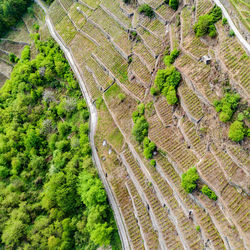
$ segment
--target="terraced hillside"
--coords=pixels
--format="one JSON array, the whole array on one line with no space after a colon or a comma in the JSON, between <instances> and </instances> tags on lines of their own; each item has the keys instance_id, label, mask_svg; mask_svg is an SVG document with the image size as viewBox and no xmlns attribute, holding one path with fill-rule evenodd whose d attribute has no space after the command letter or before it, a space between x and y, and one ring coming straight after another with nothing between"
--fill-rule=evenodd
<instances>
[{"instance_id":1,"label":"terraced hillside","mask_svg":"<svg viewBox=\"0 0 250 250\"><path fill-rule=\"evenodd\" d=\"M250 249L249 193L249 140L247 136L239 143L234 142L227 137L233 121L244 122L245 127L249 126L250 58L235 36L228 36L230 26L222 24L221 20L216 23L217 36L213 39L207 36L200 38L195 36L193 26L200 16L209 12L213 7L213 3L208 0L184 1L179 3L179 9L175 11L163 1L139 0L137 5L126 4L121 0L81 0L77 1L67 0L55 0L49 10L49 16L60 39L73 56L78 69L83 79L92 102L96 105L98 112L98 123L95 133L95 145L101 162L102 170L118 205L130 249ZM181 52L173 64L180 73L182 79L177 89L178 103L171 106L163 95L152 91L158 69L165 69L164 57L176 48ZM229 92L239 94L241 98L228 122L221 122L214 106L214 101L222 99ZM137 119L146 120L148 125L147 131L148 143L155 143L152 156L145 158L145 139L141 145L136 140L134 130ZM182 184L182 174L192 167L196 167L199 177L196 190L187 194ZM150 18L138 13L138 6L147 3L154 12L154 17ZM217 199L209 199L201 190L204 184L214 191ZM212 59L207 65L200 59L206 55Z\"/></svg>"}]
</instances>

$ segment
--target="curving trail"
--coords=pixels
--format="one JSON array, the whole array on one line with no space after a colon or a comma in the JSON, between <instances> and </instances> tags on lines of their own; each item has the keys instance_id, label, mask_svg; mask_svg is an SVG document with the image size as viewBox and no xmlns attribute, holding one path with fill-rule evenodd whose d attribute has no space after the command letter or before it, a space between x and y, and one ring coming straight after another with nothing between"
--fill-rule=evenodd
<instances>
[{"instance_id":1,"label":"curving trail","mask_svg":"<svg viewBox=\"0 0 250 250\"><path fill-rule=\"evenodd\" d=\"M233 22L229 14L223 5L220 1L221 0L213 0L217 6L221 8L222 11L224 16L225 16L226 19L227 17L228 24L229 24L231 28L234 32L236 36L239 40L240 42L243 46L248 52L249 54L250 52L250 45L244 38L238 30L234 23Z\"/></svg>"},{"instance_id":2,"label":"curving trail","mask_svg":"<svg viewBox=\"0 0 250 250\"><path fill-rule=\"evenodd\" d=\"M97 168L98 172L106 191L108 198L110 204L113 210L115 219L117 224L118 230L122 244L123 249L130 249L129 239L127 233L124 222L117 203L107 180L103 171L95 146L94 139L95 131L98 119L97 112L95 105L92 103L87 91L85 84L74 60L70 50L66 47L60 37L57 33L49 17L47 9L44 5L40 0L35 0L36 3L44 10L45 14L45 21L51 35L58 44L63 51L79 83L84 97L88 105L90 113L90 131L89 135L90 143L92 151L92 157L95 164Z\"/></svg>"}]
</instances>

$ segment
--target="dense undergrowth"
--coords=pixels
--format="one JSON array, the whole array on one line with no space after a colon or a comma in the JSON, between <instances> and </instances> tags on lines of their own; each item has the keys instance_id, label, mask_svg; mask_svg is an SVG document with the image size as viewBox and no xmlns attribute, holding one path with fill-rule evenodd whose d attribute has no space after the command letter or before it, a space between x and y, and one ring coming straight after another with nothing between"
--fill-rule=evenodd
<instances>
[{"instance_id":1,"label":"dense undergrowth","mask_svg":"<svg viewBox=\"0 0 250 250\"><path fill-rule=\"evenodd\" d=\"M108 204L106 194L91 159L91 150L88 137L88 123L89 113L84 99L67 62L57 44L52 40L40 41L36 35L36 48L38 52L34 59L30 61L30 48L26 47L23 51L20 59L11 73L11 77L0 90L0 229L0 248L17 249L95 249L100 245L112 245L115 249L120 248L119 238L112 212Z\"/></svg>"}]
</instances>

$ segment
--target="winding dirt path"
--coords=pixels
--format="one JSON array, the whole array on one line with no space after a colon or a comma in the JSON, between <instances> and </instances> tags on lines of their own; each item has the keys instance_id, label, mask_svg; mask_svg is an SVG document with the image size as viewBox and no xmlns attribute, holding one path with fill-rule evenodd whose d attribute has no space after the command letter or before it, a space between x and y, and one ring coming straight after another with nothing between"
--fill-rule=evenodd
<instances>
[{"instance_id":1,"label":"winding dirt path","mask_svg":"<svg viewBox=\"0 0 250 250\"><path fill-rule=\"evenodd\" d=\"M95 146L94 139L95 131L98 119L97 112L95 105L91 101L91 99L87 91L84 80L83 80L72 55L70 50L65 46L62 40L56 31L49 17L47 9L44 5L40 0L35 0L36 3L44 10L45 14L45 21L51 35L58 44L63 51L80 85L81 90L86 101L88 105L90 113L90 131L89 135L90 143L92 151L92 157L97 169L107 194L109 202L113 210L115 219L117 224L118 230L122 244L123 249L131 249L128 236L126 232L125 225L121 214L119 208L118 204L117 204L111 188L106 178L105 179L105 174L101 166L100 160L97 153Z\"/></svg>"}]
</instances>

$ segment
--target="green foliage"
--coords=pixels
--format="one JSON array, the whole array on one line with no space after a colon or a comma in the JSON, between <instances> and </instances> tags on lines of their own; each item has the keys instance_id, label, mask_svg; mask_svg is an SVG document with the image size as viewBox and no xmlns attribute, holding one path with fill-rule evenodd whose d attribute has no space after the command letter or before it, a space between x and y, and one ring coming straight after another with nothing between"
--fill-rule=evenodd
<instances>
[{"instance_id":1,"label":"green foliage","mask_svg":"<svg viewBox=\"0 0 250 250\"><path fill-rule=\"evenodd\" d=\"M173 105L177 103L178 102L178 98L177 97L175 88L172 86L170 86L168 91L166 95L166 97L168 104Z\"/></svg>"},{"instance_id":2,"label":"green foliage","mask_svg":"<svg viewBox=\"0 0 250 250\"><path fill-rule=\"evenodd\" d=\"M9 55L9 58L10 62L15 63L16 63L20 60L19 59L15 54L11 52Z\"/></svg>"},{"instance_id":3,"label":"green foliage","mask_svg":"<svg viewBox=\"0 0 250 250\"><path fill-rule=\"evenodd\" d=\"M0 8L0 37L2 37L11 27L16 25L19 20L21 20L22 15L26 12L28 7L31 3L33 1L29 0L9 0L7 1L1 1Z\"/></svg>"},{"instance_id":4,"label":"green foliage","mask_svg":"<svg viewBox=\"0 0 250 250\"><path fill-rule=\"evenodd\" d=\"M231 29L230 28L229 35L231 37L235 36L235 34L233 30Z\"/></svg>"},{"instance_id":5,"label":"green foliage","mask_svg":"<svg viewBox=\"0 0 250 250\"><path fill-rule=\"evenodd\" d=\"M196 34L197 37L199 37L203 36L208 33L209 33L209 28L212 24L213 26L213 17L211 15L207 14L206 15L200 16L197 23L194 26L194 30Z\"/></svg>"},{"instance_id":6,"label":"green foliage","mask_svg":"<svg viewBox=\"0 0 250 250\"><path fill-rule=\"evenodd\" d=\"M217 199L217 197L214 191L211 190L207 185L203 185L202 188L202 190L201 190L203 194L205 194L209 198L216 201Z\"/></svg>"},{"instance_id":7,"label":"green foliage","mask_svg":"<svg viewBox=\"0 0 250 250\"><path fill-rule=\"evenodd\" d=\"M134 123L135 123L137 119L143 116L145 112L145 107L144 103L140 103L137 107L137 110L132 113L132 118Z\"/></svg>"},{"instance_id":8,"label":"green foliage","mask_svg":"<svg viewBox=\"0 0 250 250\"><path fill-rule=\"evenodd\" d=\"M132 130L132 134L135 138L136 141L140 143L142 142L145 136L147 136L148 132L148 127L149 127L148 123L145 118L146 117L142 116L138 118L137 118L135 122Z\"/></svg>"},{"instance_id":9,"label":"green foliage","mask_svg":"<svg viewBox=\"0 0 250 250\"><path fill-rule=\"evenodd\" d=\"M215 23L220 20L222 19L222 10L216 5L215 5L212 10L211 10L209 14L213 17L213 23Z\"/></svg>"},{"instance_id":10,"label":"green foliage","mask_svg":"<svg viewBox=\"0 0 250 250\"><path fill-rule=\"evenodd\" d=\"M228 23L227 18L224 17L222 20L222 24L225 25Z\"/></svg>"},{"instance_id":11,"label":"green foliage","mask_svg":"<svg viewBox=\"0 0 250 250\"><path fill-rule=\"evenodd\" d=\"M152 159L150 161L151 166L156 166L156 160Z\"/></svg>"},{"instance_id":12,"label":"green foliage","mask_svg":"<svg viewBox=\"0 0 250 250\"><path fill-rule=\"evenodd\" d=\"M22 51L21 56L21 60L25 61L26 60L30 60L30 48L27 44Z\"/></svg>"},{"instance_id":13,"label":"green foliage","mask_svg":"<svg viewBox=\"0 0 250 250\"><path fill-rule=\"evenodd\" d=\"M179 1L177 0L169 0L169 6L175 10L177 10L178 9Z\"/></svg>"},{"instance_id":14,"label":"green foliage","mask_svg":"<svg viewBox=\"0 0 250 250\"><path fill-rule=\"evenodd\" d=\"M148 137L145 137L143 141L143 149L144 147L143 153L146 159L151 159L153 155L154 150L155 152L156 147L155 143L150 141Z\"/></svg>"},{"instance_id":15,"label":"green foliage","mask_svg":"<svg viewBox=\"0 0 250 250\"><path fill-rule=\"evenodd\" d=\"M239 94L236 94L226 93L222 99L214 102L214 105L217 112L220 112L220 119L222 122L226 122L229 121L236 110L238 106L240 99L240 98Z\"/></svg>"},{"instance_id":16,"label":"green foliage","mask_svg":"<svg viewBox=\"0 0 250 250\"><path fill-rule=\"evenodd\" d=\"M95 249L100 245L106 245L110 243L113 236L117 231L113 216L107 201L105 193L91 160L91 150L88 135L88 119L89 115L86 103L82 98L80 90L67 62L58 46L51 40L45 41L35 40L38 54L34 59L30 60L30 50L27 46L22 53L22 59L14 66L11 76L0 90L0 203L1 211L0 222L1 248L16 249ZM84 195L85 190L80 190L85 174L89 187Z\"/></svg>"},{"instance_id":17,"label":"green foliage","mask_svg":"<svg viewBox=\"0 0 250 250\"><path fill-rule=\"evenodd\" d=\"M125 94L121 93L120 92L117 96L121 103L122 102L125 100L126 96Z\"/></svg>"},{"instance_id":18,"label":"green foliage","mask_svg":"<svg viewBox=\"0 0 250 250\"><path fill-rule=\"evenodd\" d=\"M199 232L200 232L200 226L198 224L196 227L196 231Z\"/></svg>"},{"instance_id":19,"label":"green foliage","mask_svg":"<svg viewBox=\"0 0 250 250\"><path fill-rule=\"evenodd\" d=\"M182 180L181 184L183 188L184 188L187 193L191 193L192 192L196 189L197 185L197 182L199 178L199 176L195 167L191 167L193 168L189 168L186 173L182 174Z\"/></svg>"},{"instance_id":20,"label":"green foliage","mask_svg":"<svg viewBox=\"0 0 250 250\"><path fill-rule=\"evenodd\" d=\"M155 85L166 98L168 103L171 105L172 105L178 102L178 99L176 95L176 90L180 81L181 81L181 76L180 72L177 71L174 66L170 66L165 69L159 69L157 72L155 80Z\"/></svg>"},{"instance_id":21,"label":"green foliage","mask_svg":"<svg viewBox=\"0 0 250 250\"><path fill-rule=\"evenodd\" d=\"M5 179L9 174L9 169L4 166L0 166L0 179Z\"/></svg>"},{"instance_id":22,"label":"green foliage","mask_svg":"<svg viewBox=\"0 0 250 250\"><path fill-rule=\"evenodd\" d=\"M171 55L166 55L164 58L164 64L167 66L169 66L174 63L175 59L179 56L180 51L175 48L170 54Z\"/></svg>"},{"instance_id":23,"label":"green foliage","mask_svg":"<svg viewBox=\"0 0 250 250\"><path fill-rule=\"evenodd\" d=\"M158 92L157 88L153 87L151 87L150 91L151 95L156 96L157 95L159 91Z\"/></svg>"},{"instance_id":24,"label":"green foliage","mask_svg":"<svg viewBox=\"0 0 250 250\"><path fill-rule=\"evenodd\" d=\"M79 182L78 191L81 196L82 202L85 204L88 218L87 219L87 228L90 234L90 237L93 242L98 245L109 245L111 240L112 234L114 228L107 223L108 215L112 213L110 209L107 205L107 199L105 191L100 180L97 176L90 173L85 170L79 175Z\"/></svg>"},{"instance_id":25,"label":"green foliage","mask_svg":"<svg viewBox=\"0 0 250 250\"><path fill-rule=\"evenodd\" d=\"M38 31L40 27L36 22L34 25L33 23L33 28L37 31Z\"/></svg>"},{"instance_id":26,"label":"green foliage","mask_svg":"<svg viewBox=\"0 0 250 250\"><path fill-rule=\"evenodd\" d=\"M244 139L245 131L243 124L243 122L238 121L234 121L230 126L228 136L232 141L238 142Z\"/></svg>"},{"instance_id":27,"label":"green foliage","mask_svg":"<svg viewBox=\"0 0 250 250\"><path fill-rule=\"evenodd\" d=\"M222 18L222 13L221 9L217 6L214 6L210 13L199 17L198 21L196 22L194 26L194 30L196 34L197 37L199 37L203 36L207 34L212 38L216 36L216 29L214 25L214 23L215 23Z\"/></svg>"},{"instance_id":28,"label":"green foliage","mask_svg":"<svg viewBox=\"0 0 250 250\"><path fill-rule=\"evenodd\" d=\"M154 13L153 9L147 4L144 4L140 5L138 9L139 13L143 14L148 17L150 18L154 17L155 14Z\"/></svg>"}]
</instances>

